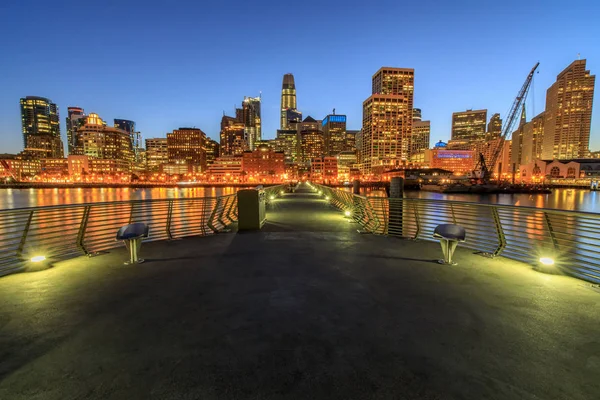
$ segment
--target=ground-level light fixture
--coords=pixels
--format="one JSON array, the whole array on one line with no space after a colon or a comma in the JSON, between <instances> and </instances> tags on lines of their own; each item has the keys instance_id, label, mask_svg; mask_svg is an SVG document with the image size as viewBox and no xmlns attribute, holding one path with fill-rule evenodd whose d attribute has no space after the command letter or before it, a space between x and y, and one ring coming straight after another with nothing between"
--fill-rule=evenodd
<instances>
[{"instance_id":1,"label":"ground-level light fixture","mask_svg":"<svg viewBox=\"0 0 600 400\"><path fill-rule=\"evenodd\" d=\"M275 198L275 196L271 195L269 199L272 200L276 199Z\"/></svg>"},{"instance_id":2,"label":"ground-level light fixture","mask_svg":"<svg viewBox=\"0 0 600 400\"><path fill-rule=\"evenodd\" d=\"M351 212L350 210L346 210L344 213L344 214L346 217L350 217L352 213Z\"/></svg>"},{"instance_id":3,"label":"ground-level light fixture","mask_svg":"<svg viewBox=\"0 0 600 400\"><path fill-rule=\"evenodd\" d=\"M325 196L325 200L328 200L326 201L330 200L330 197L329 196Z\"/></svg>"},{"instance_id":4,"label":"ground-level light fixture","mask_svg":"<svg viewBox=\"0 0 600 400\"><path fill-rule=\"evenodd\" d=\"M42 255L40 255L32 257L30 261L33 262L41 262L46 260L46 257Z\"/></svg>"},{"instance_id":5,"label":"ground-level light fixture","mask_svg":"<svg viewBox=\"0 0 600 400\"><path fill-rule=\"evenodd\" d=\"M282 189L280 192L281 195L284 195L284 191Z\"/></svg>"},{"instance_id":6,"label":"ground-level light fixture","mask_svg":"<svg viewBox=\"0 0 600 400\"><path fill-rule=\"evenodd\" d=\"M547 257L541 257L539 260L541 264L548 266L551 266L555 264L555 262L553 258Z\"/></svg>"}]
</instances>

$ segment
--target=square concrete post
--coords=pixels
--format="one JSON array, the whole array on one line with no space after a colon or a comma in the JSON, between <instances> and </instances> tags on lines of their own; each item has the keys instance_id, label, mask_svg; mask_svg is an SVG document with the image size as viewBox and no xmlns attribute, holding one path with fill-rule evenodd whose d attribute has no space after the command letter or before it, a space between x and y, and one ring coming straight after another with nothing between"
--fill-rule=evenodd
<instances>
[{"instance_id":1,"label":"square concrete post","mask_svg":"<svg viewBox=\"0 0 600 400\"><path fill-rule=\"evenodd\" d=\"M389 216L388 233L400 236L403 236L403 206L402 201L393 199L402 199L404 196L404 178L400 177L393 177L390 182L389 209Z\"/></svg>"}]
</instances>

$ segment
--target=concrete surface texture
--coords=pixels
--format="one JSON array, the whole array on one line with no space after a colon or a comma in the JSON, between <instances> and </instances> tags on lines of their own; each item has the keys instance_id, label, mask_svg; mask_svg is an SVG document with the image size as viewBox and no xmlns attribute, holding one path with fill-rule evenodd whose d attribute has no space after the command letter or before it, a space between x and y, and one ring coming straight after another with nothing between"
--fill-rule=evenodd
<instances>
[{"instance_id":1,"label":"concrete surface texture","mask_svg":"<svg viewBox=\"0 0 600 400\"><path fill-rule=\"evenodd\" d=\"M93 258L79 258L56 264L54 268L39 272L18 274L0 278L0 399L480 399L597 399L600 395L600 294L573 278L538 273L526 265L504 259L489 260L459 247L455 257L458 267L441 266L435 262L442 254L438 244L356 233L357 227L316 195L301 191L277 200L268 208L269 223L259 232L147 243L142 248L143 265L123 266L127 253L124 248Z\"/></svg>"}]
</instances>

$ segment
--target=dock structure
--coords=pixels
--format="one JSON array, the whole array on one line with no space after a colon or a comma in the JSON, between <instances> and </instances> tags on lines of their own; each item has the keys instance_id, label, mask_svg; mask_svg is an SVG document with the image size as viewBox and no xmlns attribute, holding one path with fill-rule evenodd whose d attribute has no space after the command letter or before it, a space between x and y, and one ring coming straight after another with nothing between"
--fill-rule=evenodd
<instances>
[{"instance_id":1,"label":"dock structure","mask_svg":"<svg viewBox=\"0 0 600 400\"><path fill-rule=\"evenodd\" d=\"M84 256L58 262L48 270L8 275L0 279L0 399L517 399L593 399L600 393L600 312L600 294L589 283L566 276L541 273L518 261L483 258L460 246L454 256L458 266L439 265L441 250L436 242L404 240L395 237L357 233L357 224L303 184L295 192L282 195L267 206L267 222L260 231L220 233L214 235L144 243L142 251L146 263L124 266L128 253L124 247L90 258Z\"/></svg>"}]
</instances>

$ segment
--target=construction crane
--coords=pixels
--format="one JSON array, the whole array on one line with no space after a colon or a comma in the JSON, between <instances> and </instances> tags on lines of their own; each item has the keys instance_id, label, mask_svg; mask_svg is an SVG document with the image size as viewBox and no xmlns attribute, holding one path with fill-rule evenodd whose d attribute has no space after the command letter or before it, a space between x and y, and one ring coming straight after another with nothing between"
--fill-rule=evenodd
<instances>
[{"instance_id":1,"label":"construction crane","mask_svg":"<svg viewBox=\"0 0 600 400\"><path fill-rule=\"evenodd\" d=\"M535 72L539 65L538 61L527 77L512 105L509 112L496 147L493 152L491 158L486 162L483 152L479 154L479 160L474 172L475 177L479 179L480 183L487 184L490 182L491 176L504 146L505 140L512 131L517 118L518 113L526 99Z\"/></svg>"}]
</instances>

